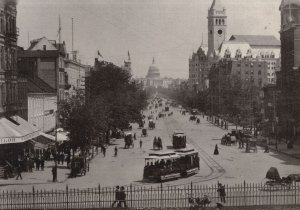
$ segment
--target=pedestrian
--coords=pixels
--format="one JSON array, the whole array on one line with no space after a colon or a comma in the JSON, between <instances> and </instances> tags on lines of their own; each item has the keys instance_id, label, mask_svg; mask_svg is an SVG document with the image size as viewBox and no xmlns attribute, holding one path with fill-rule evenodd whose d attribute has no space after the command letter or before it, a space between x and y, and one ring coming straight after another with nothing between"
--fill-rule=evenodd
<instances>
[{"instance_id":1,"label":"pedestrian","mask_svg":"<svg viewBox=\"0 0 300 210\"><path fill-rule=\"evenodd\" d=\"M226 203L225 198L226 194L225 189L225 185L222 185L220 182L218 185L218 190L217 190L219 194L219 196L221 200L221 202Z\"/></svg>"},{"instance_id":2,"label":"pedestrian","mask_svg":"<svg viewBox=\"0 0 300 210\"><path fill-rule=\"evenodd\" d=\"M219 155L218 147L216 143L214 151L214 155Z\"/></svg>"},{"instance_id":3,"label":"pedestrian","mask_svg":"<svg viewBox=\"0 0 300 210\"><path fill-rule=\"evenodd\" d=\"M117 146L115 146L114 151L114 155L116 158L118 154L118 150Z\"/></svg>"},{"instance_id":4,"label":"pedestrian","mask_svg":"<svg viewBox=\"0 0 300 210\"><path fill-rule=\"evenodd\" d=\"M120 201L118 205L118 207L122 207L122 203L123 203L125 208L127 208L126 197L125 188L122 186L120 189Z\"/></svg>"},{"instance_id":5,"label":"pedestrian","mask_svg":"<svg viewBox=\"0 0 300 210\"><path fill-rule=\"evenodd\" d=\"M140 148L142 148L142 141L141 138L139 144L140 142Z\"/></svg>"},{"instance_id":6,"label":"pedestrian","mask_svg":"<svg viewBox=\"0 0 300 210\"><path fill-rule=\"evenodd\" d=\"M19 176L22 181L22 174L21 176L22 169L20 164L19 162L17 169L17 175L16 180L18 180Z\"/></svg>"},{"instance_id":7,"label":"pedestrian","mask_svg":"<svg viewBox=\"0 0 300 210\"><path fill-rule=\"evenodd\" d=\"M119 186L116 186L115 195L115 200L112 204L112 207L114 207L114 206L117 202L121 202L120 201L120 191ZM120 203L118 203L117 207L119 204Z\"/></svg>"},{"instance_id":8,"label":"pedestrian","mask_svg":"<svg viewBox=\"0 0 300 210\"><path fill-rule=\"evenodd\" d=\"M43 156L42 156L40 160L40 161L41 170L45 170L44 169L45 160Z\"/></svg>"},{"instance_id":9,"label":"pedestrian","mask_svg":"<svg viewBox=\"0 0 300 210\"><path fill-rule=\"evenodd\" d=\"M264 153L269 153L269 146L266 144Z\"/></svg>"},{"instance_id":10,"label":"pedestrian","mask_svg":"<svg viewBox=\"0 0 300 210\"><path fill-rule=\"evenodd\" d=\"M36 170L39 170L40 166L40 161L38 156L36 156L35 160L36 166Z\"/></svg>"},{"instance_id":11,"label":"pedestrian","mask_svg":"<svg viewBox=\"0 0 300 210\"><path fill-rule=\"evenodd\" d=\"M134 140L136 140L136 133L134 133Z\"/></svg>"},{"instance_id":12,"label":"pedestrian","mask_svg":"<svg viewBox=\"0 0 300 210\"><path fill-rule=\"evenodd\" d=\"M60 157L60 159L63 166L64 163L64 158L65 160L64 152L61 152Z\"/></svg>"},{"instance_id":13,"label":"pedestrian","mask_svg":"<svg viewBox=\"0 0 300 210\"><path fill-rule=\"evenodd\" d=\"M58 164L60 164L60 154L57 152L55 156L55 158Z\"/></svg>"},{"instance_id":14,"label":"pedestrian","mask_svg":"<svg viewBox=\"0 0 300 210\"><path fill-rule=\"evenodd\" d=\"M106 148L103 146L102 150L103 154L104 158L106 154Z\"/></svg>"},{"instance_id":15,"label":"pedestrian","mask_svg":"<svg viewBox=\"0 0 300 210\"><path fill-rule=\"evenodd\" d=\"M55 164L52 168L53 183L54 182L58 181L57 180L57 165Z\"/></svg>"}]
</instances>

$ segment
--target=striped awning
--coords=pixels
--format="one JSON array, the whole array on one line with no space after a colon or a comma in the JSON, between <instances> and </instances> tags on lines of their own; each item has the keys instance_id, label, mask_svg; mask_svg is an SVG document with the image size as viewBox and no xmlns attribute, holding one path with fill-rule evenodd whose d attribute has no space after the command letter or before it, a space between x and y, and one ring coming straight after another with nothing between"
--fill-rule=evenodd
<instances>
[{"instance_id":1,"label":"striped awning","mask_svg":"<svg viewBox=\"0 0 300 210\"><path fill-rule=\"evenodd\" d=\"M23 143L34 138L35 138L40 135L40 130L36 127L32 125L22 118L18 116L13 116L9 117L1 117L0 120L0 145L3 144Z\"/></svg>"}]
</instances>

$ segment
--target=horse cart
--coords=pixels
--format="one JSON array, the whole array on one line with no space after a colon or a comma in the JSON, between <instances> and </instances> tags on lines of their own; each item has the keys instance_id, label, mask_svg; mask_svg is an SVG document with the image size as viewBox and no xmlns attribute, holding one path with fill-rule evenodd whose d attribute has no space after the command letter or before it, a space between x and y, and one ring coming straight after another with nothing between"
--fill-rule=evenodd
<instances>
[{"instance_id":1,"label":"horse cart","mask_svg":"<svg viewBox=\"0 0 300 210\"><path fill-rule=\"evenodd\" d=\"M290 189L293 181L290 176L286 177L283 177L281 178L277 169L278 168L272 167L267 171L266 176L267 181L265 183L263 187L263 190L273 191L275 190L279 190Z\"/></svg>"},{"instance_id":2,"label":"horse cart","mask_svg":"<svg viewBox=\"0 0 300 210\"><path fill-rule=\"evenodd\" d=\"M142 130L141 137L145 137L148 136L147 131L147 129L143 128Z\"/></svg>"},{"instance_id":3,"label":"horse cart","mask_svg":"<svg viewBox=\"0 0 300 210\"><path fill-rule=\"evenodd\" d=\"M150 130L151 128L151 130L155 128L155 122L154 124L153 120L149 120L148 126Z\"/></svg>"},{"instance_id":4,"label":"horse cart","mask_svg":"<svg viewBox=\"0 0 300 210\"><path fill-rule=\"evenodd\" d=\"M128 149L131 147L133 148L134 146L133 141L133 137L131 132L126 132L125 131L124 136L125 147L123 148Z\"/></svg>"},{"instance_id":5,"label":"horse cart","mask_svg":"<svg viewBox=\"0 0 300 210\"><path fill-rule=\"evenodd\" d=\"M74 157L71 162L71 168L70 177L76 177L77 175L81 175L81 176L86 174L86 164L87 166L86 159L83 157Z\"/></svg>"},{"instance_id":6,"label":"horse cart","mask_svg":"<svg viewBox=\"0 0 300 210\"><path fill-rule=\"evenodd\" d=\"M250 153L252 151L256 153L257 153L257 141L254 139L248 138L246 141L246 153Z\"/></svg>"}]
</instances>

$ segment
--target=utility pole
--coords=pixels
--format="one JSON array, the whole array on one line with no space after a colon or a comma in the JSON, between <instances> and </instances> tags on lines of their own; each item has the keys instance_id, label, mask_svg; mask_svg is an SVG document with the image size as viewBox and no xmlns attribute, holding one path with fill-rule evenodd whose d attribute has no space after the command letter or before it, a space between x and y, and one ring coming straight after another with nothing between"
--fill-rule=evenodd
<instances>
[{"instance_id":1,"label":"utility pole","mask_svg":"<svg viewBox=\"0 0 300 210\"><path fill-rule=\"evenodd\" d=\"M277 151L278 150L278 146L277 133L277 123L276 108L276 93L275 91L277 90L273 89L273 121L274 131L275 143L276 141L275 146Z\"/></svg>"}]
</instances>

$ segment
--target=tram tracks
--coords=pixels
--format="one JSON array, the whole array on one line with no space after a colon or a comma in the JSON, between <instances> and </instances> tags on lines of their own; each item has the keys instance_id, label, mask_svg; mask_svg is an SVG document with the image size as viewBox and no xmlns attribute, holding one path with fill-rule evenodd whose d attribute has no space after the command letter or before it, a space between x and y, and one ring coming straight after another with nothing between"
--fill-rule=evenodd
<instances>
[{"instance_id":1,"label":"tram tracks","mask_svg":"<svg viewBox=\"0 0 300 210\"><path fill-rule=\"evenodd\" d=\"M187 142L189 143L198 150L201 160L208 166L211 171L208 175L201 177L200 177L196 175L193 177L197 177L197 180L192 182L196 183L208 181L219 178L220 177L225 173L225 169L216 161L203 149L191 138L187 136ZM171 116L164 120L165 125L169 136L172 140L172 137L174 130L179 130L183 131L187 133L178 123L174 118L175 117Z\"/></svg>"}]
</instances>

